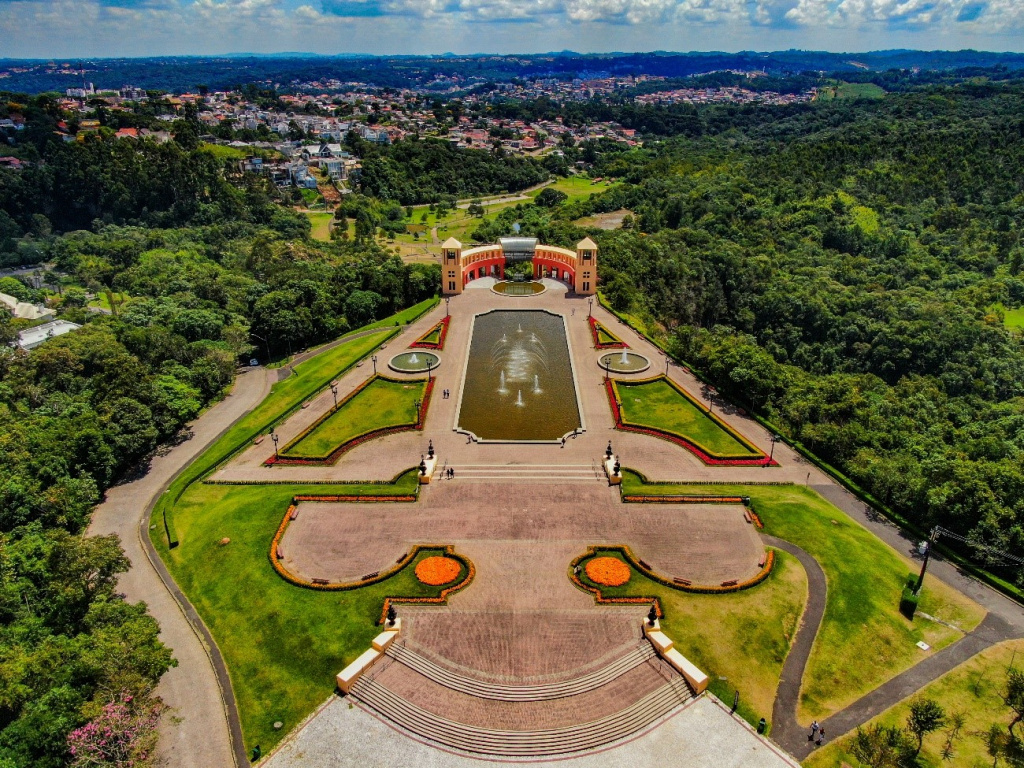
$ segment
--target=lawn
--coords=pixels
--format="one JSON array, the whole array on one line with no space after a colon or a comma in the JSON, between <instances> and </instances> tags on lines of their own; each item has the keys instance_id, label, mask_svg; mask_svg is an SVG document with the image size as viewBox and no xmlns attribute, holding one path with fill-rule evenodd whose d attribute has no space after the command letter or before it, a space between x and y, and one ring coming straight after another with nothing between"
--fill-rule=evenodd
<instances>
[{"instance_id":1,"label":"lawn","mask_svg":"<svg viewBox=\"0 0 1024 768\"><path fill-rule=\"evenodd\" d=\"M323 459L327 457L336 449L355 438L373 431L398 426L414 426L418 420L418 406L422 402L426 389L426 380L406 381L394 380L377 376L368 384L342 403L336 411L332 411L308 432L286 446L281 451L282 456Z\"/></svg>"},{"instance_id":2,"label":"lawn","mask_svg":"<svg viewBox=\"0 0 1024 768\"><path fill-rule=\"evenodd\" d=\"M803 486L647 484L636 473L625 470L621 493L646 495L692 493L748 496L765 525L765 532L798 545L818 560L829 582L825 614L804 676L799 720L805 722L830 716L925 657L915 644L922 639L936 651L962 637L962 631L921 617L921 611L968 632L984 618L983 608L935 578L926 581L917 618L908 622L897 609L906 574L917 567L812 490Z\"/></svg>"},{"instance_id":3,"label":"lawn","mask_svg":"<svg viewBox=\"0 0 1024 768\"><path fill-rule=\"evenodd\" d=\"M416 493L418 480L415 468L401 477L396 484L279 486L275 485L252 486L193 484L179 501L175 511L182 533L182 545L170 551L161 544L161 554L175 579L209 627L228 666L248 750L258 743L266 751L303 719L334 690L336 673L367 649L379 629L375 626L385 597L436 595L440 588L426 588L412 575L416 561L386 581L351 591L325 592L300 588L285 582L273 569L268 558L269 545L293 495L343 493ZM388 511L401 516L403 503L392 503ZM282 721L284 729L274 730L273 722ZM225 547L218 544L225 536L231 540Z\"/></svg>"},{"instance_id":4,"label":"lawn","mask_svg":"<svg viewBox=\"0 0 1024 768\"><path fill-rule=\"evenodd\" d=\"M1024 661L1024 640L1015 640L989 648L925 687L919 694L896 705L872 720L869 725L905 726L910 702L914 698L925 697L937 700L948 713L961 712L967 716L962 730L963 738L954 744L954 754L951 762L942 761L941 754L946 738L942 731L934 733L925 738L919 764L923 768L938 768L943 765L972 766L991 766L994 762L987 752L984 736L993 723L1006 727L1011 720L1010 712L1001 699L1006 671L1018 656ZM838 768L846 763L853 765L858 763L847 750L853 738L852 734L813 753L803 764L808 768Z\"/></svg>"},{"instance_id":5,"label":"lawn","mask_svg":"<svg viewBox=\"0 0 1024 768\"><path fill-rule=\"evenodd\" d=\"M588 197L593 194L603 192L615 184L610 185L603 181L595 184L591 178L586 176L574 175L559 179L543 188L552 188L565 193L568 197L567 202L574 202ZM536 198L543 189L538 189L527 194L532 198Z\"/></svg>"},{"instance_id":6,"label":"lawn","mask_svg":"<svg viewBox=\"0 0 1024 768\"><path fill-rule=\"evenodd\" d=\"M806 599L807 585L805 574L794 557L776 550L776 562L772 572L764 582L748 590L726 594L690 594L655 582L633 568L630 581L621 588L602 588L604 596L657 596L663 609L662 627L679 651L710 677L710 689L722 700L731 703L735 692L740 691L739 715L755 726L761 716L771 723L772 708L783 665ZM598 553L623 559L617 552L605 551ZM580 579L587 581L584 571Z\"/></svg>"},{"instance_id":7,"label":"lawn","mask_svg":"<svg viewBox=\"0 0 1024 768\"><path fill-rule=\"evenodd\" d=\"M884 97L887 92L879 86L872 83L854 83L840 82L835 85L820 88L817 95L817 101L829 101L839 99L879 99Z\"/></svg>"},{"instance_id":8,"label":"lawn","mask_svg":"<svg viewBox=\"0 0 1024 768\"><path fill-rule=\"evenodd\" d=\"M1019 330L1024 328L1024 307L1014 309L1008 308L1001 304L997 304L989 309L989 312L997 311L1002 313L1003 317L1003 323L1006 328Z\"/></svg>"},{"instance_id":9,"label":"lawn","mask_svg":"<svg viewBox=\"0 0 1024 768\"><path fill-rule=\"evenodd\" d=\"M330 223L333 218L333 213L327 212L316 212L308 211L304 214L309 218L311 225L311 237L316 240L324 242L330 241Z\"/></svg>"},{"instance_id":10,"label":"lawn","mask_svg":"<svg viewBox=\"0 0 1024 768\"><path fill-rule=\"evenodd\" d=\"M370 324L355 332L360 332L373 329L404 325L411 323L439 304L440 300L436 295L405 309L396 314Z\"/></svg>"},{"instance_id":11,"label":"lawn","mask_svg":"<svg viewBox=\"0 0 1024 768\"><path fill-rule=\"evenodd\" d=\"M100 308L110 312L116 312L126 302L130 299L129 294L122 292L115 292L108 290L103 290L96 294L94 300L90 301L88 306Z\"/></svg>"},{"instance_id":12,"label":"lawn","mask_svg":"<svg viewBox=\"0 0 1024 768\"><path fill-rule=\"evenodd\" d=\"M417 340L418 343L429 344L440 344L442 327L439 323L427 333Z\"/></svg>"},{"instance_id":13,"label":"lawn","mask_svg":"<svg viewBox=\"0 0 1024 768\"><path fill-rule=\"evenodd\" d=\"M712 457L753 457L762 455L760 451L733 434L712 415L711 416L663 376L641 382L613 381L621 409L623 422L636 426L661 429L691 441Z\"/></svg>"}]
</instances>

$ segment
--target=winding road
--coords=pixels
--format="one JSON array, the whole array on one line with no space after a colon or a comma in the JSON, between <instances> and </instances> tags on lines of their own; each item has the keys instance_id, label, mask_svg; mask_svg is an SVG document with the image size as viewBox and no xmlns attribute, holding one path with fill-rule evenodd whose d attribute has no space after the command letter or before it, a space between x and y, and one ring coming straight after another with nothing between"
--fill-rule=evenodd
<instances>
[{"instance_id":1,"label":"winding road","mask_svg":"<svg viewBox=\"0 0 1024 768\"><path fill-rule=\"evenodd\" d=\"M95 509L87 534L92 535L118 534L132 568L119 578L119 587L130 601L144 601L160 625L160 639L172 649L179 665L166 672L155 691L172 709L171 717L162 718L158 756L165 764L177 768L211 768L247 764L237 722L230 690L224 692L213 662L216 651L193 621L197 619L191 606L182 599L151 545L146 528L150 509L174 478L211 443L266 397L281 371L253 367L238 375L231 393L189 425L191 438L157 453L145 474L108 490L104 501ZM236 728L228 727L233 718Z\"/></svg>"}]
</instances>

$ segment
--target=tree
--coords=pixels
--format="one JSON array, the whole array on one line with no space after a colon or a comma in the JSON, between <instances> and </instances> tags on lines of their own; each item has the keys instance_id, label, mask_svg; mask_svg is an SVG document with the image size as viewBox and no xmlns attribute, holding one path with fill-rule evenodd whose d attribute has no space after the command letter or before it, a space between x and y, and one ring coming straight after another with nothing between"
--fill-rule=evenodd
<instances>
[{"instance_id":1,"label":"tree","mask_svg":"<svg viewBox=\"0 0 1024 768\"><path fill-rule=\"evenodd\" d=\"M913 758L913 743L902 729L896 726L875 725L867 728L858 728L850 749L858 760L871 768L903 768L910 765Z\"/></svg>"},{"instance_id":2,"label":"tree","mask_svg":"<svg viewBox=\"0 0 1024 768\"><path fill-rule=\"evenodd\" d=\"M160 717L166 707L157 699L137 699L128 692L122 692L115 700L104 706L100 715L68 735L68 745L74 768L144 768L155 764L158 734L157 727Z\"/></svg>"},{"instance_id":3,"label":"tree","mask_svg":"<svg viewBox=\"0 0 1024 768\"><path fill-rule=\"evenodd\" d=\"M544 207L551 208L565 202L568 198L567 194L552 187L547 187L541 191L535 199L535 204Z\"/></svg>"},{"instance_id":4,"label":"tree","mask_svg":"<svg viewBox=\"0 0 1024 768\"><path fill-rule=\"evenodd\" d=\"M1014 715L1012 720L1008 727L1009 732L1014 735L1014 727L1024 719L1024 671L1012 667L1007 672L1003 695L1004 703L1013 711Z\"/></svg>"},{"instance_id":5,"label":"tree","mask_svg":"<svg viewBox=\"0 0 1024 768\"><path fill-rule=\"evenodd\" d=\"M946 721L946 715L944 710L935 700L927 698L915 699L910 704L910 711L907 718L907 728L917 740L917 747L914 754L919 754L923 746L923 740L929 734L943 727Z\"/></svg>"}]
</instances>

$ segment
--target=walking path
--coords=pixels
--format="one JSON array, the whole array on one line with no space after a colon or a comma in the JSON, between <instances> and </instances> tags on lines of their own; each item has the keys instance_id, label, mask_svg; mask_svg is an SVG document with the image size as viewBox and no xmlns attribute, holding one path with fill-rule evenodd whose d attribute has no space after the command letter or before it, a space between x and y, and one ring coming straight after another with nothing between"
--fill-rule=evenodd
<instances>
[{"instance_id":1,"label":"walking path","mask_svg":"<svg viewBox=\"0 0 1024 768\"><path fill-rule=\"evenodd\" d=\"M201 768L246 764L230 682L224 690L213 661L220 655L188 615L195 612L175 587L150 543L147 527L150 510L164 490L187 465L235 422L264 399L281 372L258 367L239 374L231 393L190 425L191 438L156 455L143 476L110 489L93 514L87 535L118 534L132 568L119 578L119 588L132 601L145 601L160 625L160 639L171 648L179 664L163 676L155 692L173 709L172 716L161 719L158 757L167 765L176 768Z\"/></svg>"},{"instance_id":2,"label":"walking path","mask_svg":"<svg viewBox=\"0 0 1024 768\"><path fill-rule=\"evenodd\" d=\"M762 534L762 539L769 545L790 553L798 559L806 572L808 584L808 597L799 627L783 666L772 714L772 739L792 753L796 755L806 731L796 720L804 671L825 611L827 588L825 574L815 559L800 547L775 537Z\"/></svg>"}]
</instances>

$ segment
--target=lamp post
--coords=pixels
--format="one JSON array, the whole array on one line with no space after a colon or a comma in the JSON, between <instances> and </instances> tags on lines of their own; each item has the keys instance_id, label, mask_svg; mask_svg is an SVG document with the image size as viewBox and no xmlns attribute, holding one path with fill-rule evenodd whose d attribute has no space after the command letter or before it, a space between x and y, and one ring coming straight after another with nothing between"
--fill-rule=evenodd
<instances>
[{"instance_id":1,"label":"lamp post","mask_svg":"<svg viewBox=\"0 0 1024 768\"><path fill-rule=\"evenodd\" d=\"M588 299L589 308L588 311L588 318L592 317L593 298L592 297Z\"/></svg>"},{"instance_id":2,"label":"lamp post","mask_svg":"<svg viewBox=\"0 0 1024 768\"><path fill-rule=\"evenodd\" d=\"M377 365L377 355L372 355L371 359L373 366L373 372L375 376L377 372L376 363Z\"/></svg>"},{"instance_id":3,"label":"lamp post","mask_svg":"<svg viewBox=\"0 0 1024 768\"><path fill-rule=\"evenodd\" d=\"M769 462L770 464L773 460L774 449L777 442L781 441L782 439L781 435L777 434L773 434L771 437L771 448L769 458Z\"/></svg>"},{"instance_id":4,"label":"lamp post","mask_svg":"<svg viewBox=\"0 0 1024 768\"><path fill-rule=\"evenodd\" d=\"M278 449L279 437L276 432L271 432L271 438L274 444L275 455L275 459L278 459L279 457Z\"/></svg>"},{"instance_id":5,"label":"lamp post","mask_svg":"<svg viewBox=\"0 0 1024 768\"><path fill-rule=\"evenodd\" d=\"M709 404L708 413L710 414L713 412L714 398L717 392L713 387L708 387L708 396Z\"/></svg>"},{"instance_id":6,"label":"lamp post","mask_svg":"<svg viewBox=\"0 0 1024 768\"><path fill-rule=\"evenodd\" d=\"M338 390L338 381L330 381L330 389L331 389L334 401L334 410L337 410L338 404L337 396Z\"/></svg>"},{"instance_id":7,"label":"lamp post","mask_svg":"<svg viewBox=\"0 0 1024 768\"><path fill-rule=\"evenodd\" d=\"M668 376L670 364L671 362L669 355L665 352L665 373L666 377Z\"/></svg>"},{"instance_id":8,"label":"lamp post","mask_svg":"<svg viewBox=\"0 0 1024 768\"><path fill-rule=\"evenodd\" d=\"M263 337L256 334L250 332L251 336L264 342L267 354L267 358L266 363L270 363L270 352L269 343L267 339Z\"/></svg>"},{"instance_id":9,"label":"lamp post","mask_svg":"<svg viewBox=\"0 0 1024 768\"><path fill-rule=\"evenodd\" d=\"M446 317L450 316L449 315L449 311L450 297L445 297L446 313Z\"/></svg>"}]
</instances>

